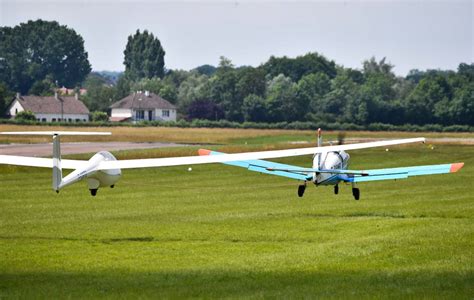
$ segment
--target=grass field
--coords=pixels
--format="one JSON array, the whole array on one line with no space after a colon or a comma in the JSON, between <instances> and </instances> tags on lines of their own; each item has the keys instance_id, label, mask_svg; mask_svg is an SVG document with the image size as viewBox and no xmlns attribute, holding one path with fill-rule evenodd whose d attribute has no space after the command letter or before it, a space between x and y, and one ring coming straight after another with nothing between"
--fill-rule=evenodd
<instances>
[{"instance_id":1,"label":"grass field","mask_svg":"<svg viewBox=\"0 0 474 300\"><path fill-rule=\"evenodd\" d=\"M0 166L0 298L174 298L187 297L210 298L314 298L439 298L470 299L474 298L474 154L474 146L438 145L433 151L425 145L413 145L408 147L351 151L351 169L362 169L465 161L465 167L456 174L420 177L406 180L360 184L362 200L354 202L349 186L342 186L339 196L333 195L331 187L309 187L303 199L296 197L297 182L222 165L193 166L192 172L187 172L187 166L180 167L134 170L125 170L122 179L114 189L101 189L95 198L90 196L85 183L76 184L56 195L50 188L50 170ZM315 133L304 132L267 134L256 131L243 138L253 139L246 147L238 143L242 138L215 131L206 142L230 145L213 148L233 150L243 148L257 149L267 143L277 144L287 141L286 136L310 136ZM117 152L118 158L161 156L194 152L195 148ZM278 161L304 166L309 165L310 157L296 157ZM187 133L194 138L200 134Z\"/></svg>"}]
</instances>

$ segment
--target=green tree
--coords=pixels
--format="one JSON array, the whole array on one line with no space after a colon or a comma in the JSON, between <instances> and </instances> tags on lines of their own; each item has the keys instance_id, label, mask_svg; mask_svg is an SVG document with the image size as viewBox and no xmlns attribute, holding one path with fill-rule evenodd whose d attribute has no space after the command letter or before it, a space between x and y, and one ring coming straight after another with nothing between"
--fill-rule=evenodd
<instances>
[{"instance_id":1,"label":"green tree","mask_svg":"<svg viewBox=\"0 0 474 300\"><path fill-rule=\"evenodd\" d=\"M271 56L269 60L262 66L268 75L272 77L272 78L281 74L291 78L295 82L299 81L304 75L321 72L333 79L336 75L336 65L334 61L330 61L323 56L315 52L316 53L308 53L302 56L299 56L295 58L289 58L285 56L280 58Z\"/></svg>"},{"instance_id":2,"label":"green tree","mask_svg":"<svg viewBox=\"0 0 474 300\"><path fill-rule=\"evenodd\" d=\"M263 122L267 120L266 112L267 112L265 100L262 96L251 94L245 97L243 101L243 105L242 109L245 121L259 122Z\"/></svg>"},{"instance_id":3,"label":"green tree","mask_svg":"<svg viewBox=\"0 0 474 300\"><path fill-rule=\"evenodd\" d=\"M210 91L210 85L209 78L205 75L199 75L198 73L194 73L185 79L179 87L177 93L177 99L178 109L181 113L186 114L191 103L197 100L205 100L203 99L211 100Z\"/></svg>"},{"instance_id":4,"label":"green tree","mask_svg":"<svg viewBox=\"0 0 474 300\"><path fill-rule=\"evenodd\" d=\"M243 121L242 108L243 99L238 96L237 88L238 78L237 73L232 63L228 58L221 56L219 66L215 75L211 78L210 83L211 90L210 91L210 98L216 102L224 111L225 115L225 119L232 121Z\"/></svg>"},{"instance_id":5,"label":"green tree","mask_svg":"<svg viewBox=\"0 0 474 300\"><path fill-rule=\"evenodd\" d=\"M301 78L297 85L297 100L300 107L301 115L304 116L308 113L318 113L323 105L322 101L324 96L329 92L331 88L331 84L330 79L325 73L319 73L306 75Z\"/></svg>"},{"instance_id":6,"label":"green tree","mask_svg":"<svg viewBox=\"0 0 474 300\"><path fill-rule=\"evenodd\" d=\"M138 80L144 78L148 78L150 79L154 77L163 78L165 73L164 66L164 60L165 52L158 38L157 38L146 30L142 33L138 29L135 34L128 37L128 41L124 53L125 74L132 80Z\"/></svg>"},{"instance_id":7,"label":"green tree","mask_svg":"<svg viewBox=\"0 0 474 300\"><path fill-rule=\"evenodd\" d=\"M13 96L11 92L9 91L7 86L5 83L1 82L0 83L0 117L1 117L5 116L7 112L6 111L7 107L9 104L9 98L11 98Z\"/></svg>"},{"instance_id":8,"label":"green tree","mask_svg":"<svg viewBox=\"0 0 474 300\"><path fill-rule=\"evenodd\" d=\"M261 96L265 96L266 84L265 73L262 68L244 67L236 70L238 80L236 86L237 97L243 99L249 95L252 94Z\"/></svg>"},{"instance_id":9,"label":"green tree","mask_svg":"<svg viewBox=\"0 0 474 300\"><path fill-rule=\"evenodd\" d=\"M7 83L9 89L23 93L27 93L36 82L40 82L49 77L51 81L60 86L73 87L82 82L91 69L87 53L84 49L84 40L74 30L53 21L36 20L21 24L12 28L8 27L0 27L0 81Z\"/></svg>"},{"instance_id":10,"label":"green tree","mask_svg":"<svg viewBox=\"0 0 474 300\"><path fill-rule=\"evenodd\" d=\"M93 75L89 75L85 82L83 86L87 89L87 93L82 99L90 111L107 111L110 105L117 100L116 95L116 88L112 86L105 84L105 80L103 78Z\"/></svg>"},{"instance_id":11,"label":"green tree","mask_svg":"<svg viewBox=\"0 0 474 300\"><path fill-rule=\"evenodd\" d=\"M290 78L280 74L274 78L268 83L266 103L268 118L268 120L272 122L293 121L301 119L301 112L295 100L296 96L296 85Z\"/></svg>"},{"instance_id":12,"label":"green tree","mask_svg":"<svg viewBox=\"0 0 474 300\"><path fill-rule=\"evenodd\" d=\"M45 96L53 95L56 88L57 88L55 84L54 84L49 76L48 77L42 80L38 81L35 82L32 86L28 92L28 94L32 95L36 95Z\"/></svg>"}]
</instances>

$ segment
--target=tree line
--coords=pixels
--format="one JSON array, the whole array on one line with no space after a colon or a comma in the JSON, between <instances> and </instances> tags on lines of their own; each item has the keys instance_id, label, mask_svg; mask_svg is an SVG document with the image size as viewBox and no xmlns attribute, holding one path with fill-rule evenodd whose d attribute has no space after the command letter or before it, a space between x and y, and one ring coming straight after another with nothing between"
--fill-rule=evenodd
<instances>
[{"instance_id":1,"label":"tree line","mask_svg":"<svg viewBox=\"0 0 474 300\"><path fill-rule=\"evenodd\" d=\"M125 72L113 80L96 72L90 73L90 67L81 37L72 30L56 23L38 20L22 24L14 28L0 27L0 96L16 91L43 94L51 93L55 86L62 85L87 88L87 95L82 98L91 111L107 111L110 105L134 91L145 90L155 93L176 105L180 116L186 120L200 119L218 121L265 123L291 122L344 123L363 125L378 123L398 125L405 124L474 125L474 64L461 63L456 70L412 70L405 76L397 76L393 71L393 66L384 59L378 60L373 57L364 61L359 69L346 68L316 52L310 53L293 58L272 56L258 67L244 66L235 67L228 58L221 57L218 66L204 65L189 71L165 69L165 51L158 38L148 31L137 31L128 37L124 53ZM62 42L47 43L39 41L52 39L44 32L54 32L55 40L63 38ZM14 56L12 51L19 51L23 57ZM19 47L14 43L25 40ZM13 32L23 38L12 37ZM73 64L72 71L66 68ZM44 61L52 62L43 65Z\"/></svg>"}]
</instances>

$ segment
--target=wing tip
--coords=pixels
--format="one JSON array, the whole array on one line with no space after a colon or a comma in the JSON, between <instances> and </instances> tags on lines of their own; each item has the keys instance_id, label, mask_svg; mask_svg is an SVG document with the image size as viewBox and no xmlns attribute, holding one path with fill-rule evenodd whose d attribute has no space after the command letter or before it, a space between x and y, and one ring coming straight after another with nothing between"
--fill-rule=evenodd
<instances>
[{"instance_id":1,"label":"wing tip","mask_svg":"<svg viewBox=\"0 0 474 300\"><path fill-rule=\"evenodd\" d=\"M453 163L452 165L451 163L450 172L451 173L453 173L459 171L464 165L464 163Z\"/></svg>"},{"instance_id":2,"label":"wing tip","mask_svg":"<svg viewBox=\"0 0 474 300\"><path fill-rule=\"evenodd\" d=\"M211 154L211 150L203 149L199 149L198 152L199 155L202 156L210 155Z\"/></svg>"}]
</instances>

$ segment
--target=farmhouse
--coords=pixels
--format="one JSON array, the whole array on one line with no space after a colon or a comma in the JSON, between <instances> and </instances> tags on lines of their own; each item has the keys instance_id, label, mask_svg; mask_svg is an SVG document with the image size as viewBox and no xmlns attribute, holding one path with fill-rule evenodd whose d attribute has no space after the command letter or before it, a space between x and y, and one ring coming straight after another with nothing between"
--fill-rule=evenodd
<instances>
[{"instance_id":1,"label":"farmhouse","mask_svg":"<svg viewBox=\"0 0 474 300\"><path fill-rule=\"evenodd\" d=\"M56 92L54 96L21 96L18 92L16 97L7 110L9 114L13 119L17 113L27 110L33 112L37 120L43 122L89 122L89 109L78 99L78 95L72 96L59 96Z\"/></svg>"},{"instance_id":2,"label":"farmhouse","mask_svg":"<svg viewBox=\"0 0 474 300\"><path fill-rule=\"evenodd\" d=\"M116 122L129 121L133 121L133 122L146 120L151 121L176 121L176 107L168 101L153 93L146 91L144 92L138 91L111 105L111 115L110 120Z\"/></svg>"}]
</instances>

